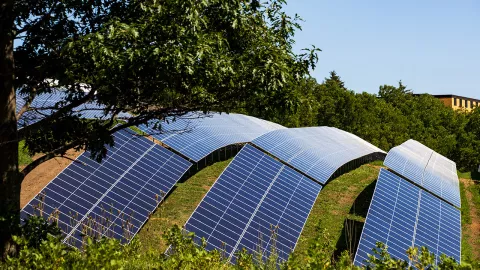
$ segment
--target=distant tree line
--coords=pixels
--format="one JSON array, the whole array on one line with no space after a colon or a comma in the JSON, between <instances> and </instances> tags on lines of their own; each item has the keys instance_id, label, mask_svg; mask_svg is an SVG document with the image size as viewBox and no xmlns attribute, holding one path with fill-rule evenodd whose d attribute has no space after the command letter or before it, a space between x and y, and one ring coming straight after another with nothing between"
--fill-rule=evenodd
<instances>
[{"instance_id":1,"label":"distant tree line","mask_svg":"<svg viewBox=\"0 0 480 270\"><path fill-rule=\"evenodd\" d=\"M378 94L358 93L347 88L336 72L332 71L329 76L321 84L312 78L305 79L297 88L294 104L296 109L287 115L278 114L273 117L263 114L259 111L248 111L248 113L279 123L288 127L325 126L333 126L352 133L387 151L411 138L422 143L456 162L458 170L469 171L475 170L480 163L480 109L476 109L472 112L467 112L460 110L455 111L445 105L439 100L428 94L415 95L400 81L398 86L384 85L380 86Z\"/></svg>"}]
</instances>

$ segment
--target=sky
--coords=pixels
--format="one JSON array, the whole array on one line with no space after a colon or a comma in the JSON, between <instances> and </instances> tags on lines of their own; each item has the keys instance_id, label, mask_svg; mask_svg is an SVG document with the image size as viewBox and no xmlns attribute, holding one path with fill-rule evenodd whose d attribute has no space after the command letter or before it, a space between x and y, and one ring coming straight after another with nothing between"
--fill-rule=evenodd
<instances>
[{"instance_id":1,"label":"sky","mask_svg":"<svg viewBox=\"0 0 480 270\"><path fill-rule=\"evenodd\" d=\"M311 74L321 83L331 70L335 70L345 83L346 87L357 92L377 93L379 86L384 84L397 85L400 80L415 93L452 94L480 99L480 0L404 0L400 1L348 0L289 0L285 10L292 18L297 12L304 21L300 23L303 30L296 33L295 37L296 43L294 48L297 53L303 48L311 47L312 44L321 49L317 67Z\"/></svg>"}]
</instances>

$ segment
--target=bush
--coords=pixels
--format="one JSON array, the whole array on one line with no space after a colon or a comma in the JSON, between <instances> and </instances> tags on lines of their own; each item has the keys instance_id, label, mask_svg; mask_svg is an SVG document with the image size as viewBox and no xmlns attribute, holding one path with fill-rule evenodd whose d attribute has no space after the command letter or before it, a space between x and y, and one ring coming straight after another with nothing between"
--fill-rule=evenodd
<instances>
[{"instance_id":1,"label":"bush","mask_svg":"<svg viewBox=\"0 0 480 270\"><path fill-rule=\"evenodd\" d=\"M23 224L20 229L22 237L27 241L27 246L30 247L38 248L43 240L47 240L47 236L50 235L58 237L61 235L61 231L55 223L50 223L42 217L37 216L33 216L24 220L24 224Z\"/></svg>"},{"instance_id":2,"label":"bush","mask_svg":"<svg viewBox=\"0 0 480 270\"><path fill-rule=\"evenodd\" d=\"M245 250L238 252L235 266L229 264L222 251L215 250L209 251L204 249L206 242L201 245L195 243L193 233L185 234L177 225L163 234L165 239L171 247L169 251L169 256L152 252L142 253L138 252L140 245L135 239L128 245L122 245L118 240L103 238L97 241L87 237L84 240L86 244L83 251L71 248L62 242L57 230L40 218L35 218L25 223L22 230L25 235L13 237L21 249L16 257L9 257L0 268L13 269L171 269L249 269L253 270L284 269L323 269L328 270L338 269L342 270L367 269L422 269L473 269L471 265L459 264L453 259L442 255L440 264L435 265L435 255L429 252L427 248L418 249L413 247L407 251L409 261L398 260L391 258L385 245L379 243L364 268L353 266L351 259L351 254L345 251L335 263L325 250L330 250L332 243L327 241L316 241L324 244L313 244L307 252L305 261L298 262L295 258L295 254L286 262L280 262L272 249L272 257L264 260L254 254L250 254ZM328 235L325 231L321 237L329 239ZM35 238L34 232L40 232Z\"/></svg>"}]
</instances>

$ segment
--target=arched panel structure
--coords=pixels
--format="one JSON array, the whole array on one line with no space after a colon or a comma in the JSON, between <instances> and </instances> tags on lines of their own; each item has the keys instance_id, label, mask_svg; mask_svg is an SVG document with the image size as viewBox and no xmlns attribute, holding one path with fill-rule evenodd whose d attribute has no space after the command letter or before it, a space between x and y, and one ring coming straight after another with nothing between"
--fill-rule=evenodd
<instances>
[{"instance_id":1,"label":"arched panel structure","mask_svg":"<svg viewBox=\"0 0 480 270\"><path fill-rule=\"evenodd\" d=\"M55 221L61 229L64 237L63 242L74 247L82 248L83 242L83 236L116 238L123 243L129 243L162 201L192 164L180 156L145 138L137 136L125 130L114 133L115 147L107 147L107 155L100 164L89 158L90 152L85 152L67 167L21 210L22 219L32 216L42 216L51 221Z\"/></svg>"},{"instance_id":2,"label":"arched panel structure","mask_svg":"<svg viewBox=\"0 0 480 270\"><path fill-rule=\"evenodd\" d=\"M294 249L309 214L322 186L258 149L247 143L220 176L198 206L185 225L186 231L195 232L197 244L201 244L201 238L205 238L207 242L206 250L211 250L215 249L224 250L226 257L233 263L236 259L236 253L244 248L251 253L259 252L264 260L270 256L270 252L274 245L281 260L287 260L289 255Z\"/></svg>"},{"instance_id":3,"label":"arched panel structure","mask_svg":"<svg viewBox=\"0 0 480 270\"><path fill-rule=\"evenodd\" d=\"M146 133L151 134L154 138L163 142L164 144L194 161L197 162L216 150L229 145L249 142L255 138L273 130L282 129L286 128L275 123L253 117L240 114L210 113L212 114L194 113L190 113L180 117L167 119L161 126L161 133L157 130L152 128L153 124L149 125L140 125L139 128Z\"/></svg>"},{"instance_id":4,"label":"arched panel structure","mask_svg":"<svg viewBox=\"0 0 480 270\"><path fill-rule=\"evenodd\" d=\"M388 167L392 170L443 199L458 207L461 206L459 187L459 182L455 163L420 143L414 140L409 140L404 143L390 150L385 160L384 165Z\"/></svg>"},{"instance_id":5,"label":"arched panel structure","mask_svg":"<svg viewBox=\"0 0 480 270\"><path fill-rule=\"evenodd\" d=\"M207 241L207 249L223 249L231 262L235 261L235 253L243 248L251 252L259 251L264 261L270 254L271 247L275 244L280 260L287 260L289 255L295 248L296 244L323 184L340 168L366 156L377 156L384 157L385 152L353 135L335 128L320 127L314 128L279 129L266 134L245 145L214 184L187 222L184 229L196 233L198 244L203 236ZM275 240L271 237L275 232Z\"/></svg>"},{"instance_id":6,"label":"arched panel structure","mask_svg":"<svg viewBox=\"0 0 480 270\"><path fill-rule=\"evenodd\" d=\"M382 159L386 152L354 135L336 128L328 127L307 127L303 128L280 129L261 136L252 141L253 144L309 176L324 185L337 170L345 164L357 159L371 155L378 155Z\"/></svg>"}]
</instances>

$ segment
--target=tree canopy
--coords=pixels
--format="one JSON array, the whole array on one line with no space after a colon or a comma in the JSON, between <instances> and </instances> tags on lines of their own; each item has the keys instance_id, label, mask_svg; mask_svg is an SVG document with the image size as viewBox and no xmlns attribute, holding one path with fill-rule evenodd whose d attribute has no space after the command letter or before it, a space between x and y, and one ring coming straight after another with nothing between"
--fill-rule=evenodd
<instances>
[{"instance_id":1,"label":"tree canopy","mask_svg":"<svg viewBox=\"0 0 480 270\"><path fill-rule=\"evenodd\" d=\"M11 225L18 223L20 185L24 175L43 162L72 148L89 150L94 158L101 159L105 154L105 144L113 144L112 135L115 131L155 119L161 122L166 116L180 116L190 111L224 111L240 110L255 111L266 116L288 111L297 106L296 85L306 77L317 61L316 47L297 54L292 51L293 35L299 27L298 17L291 18L282 11L285 0L273 0L264 2L239 0L186 0L144 1L95 0L91 1L75 0L56 1L52 0L10 0L2 2L0 28L2 32L1 40L0 71L4 82L0 87L0 152L5 153L0 159L0 215L4 217L11 214L15 217L0 219L0 252L8 249ZM83 119L73 112L73 108L92 102L101 104L106 120ZM18 143L22 139L31 154L44 154L19 172L18 166ZM64 97L59 103L33 107L32 102L37 96L62 90ZM17 129L19 119L28 111L52 110L51 114L43 115L39 121ZM25 100L24 107L15 109L16 92ZM133 116L123 122L118 122L119 112L129 112Z\"/></svg>"},{"instance_id":2,"label":"tree canopy","mask_svg":"<svg viewBox=\"0 0 480 270\"><path fill-rule=\"evenodd\" d=\"M332 71L324 81L320 83L311 78L306 78L297 88L301 104L297 112L284 117L274 117L270 119L289 127L312 126L333 126L355 134L381 148L386 151L410 139L414 139L455 161L459 169L466 171L476 170L480 162L480 155L478 151L480 144L480 108L475 109L471 113L463 110L455 111L447 107L439 100L429 94L415 95L400 81L398 86L386 85L380 86L378 94L360 93L347 89L344 83L336 72Z\"/></svg>"}]
</instances>

